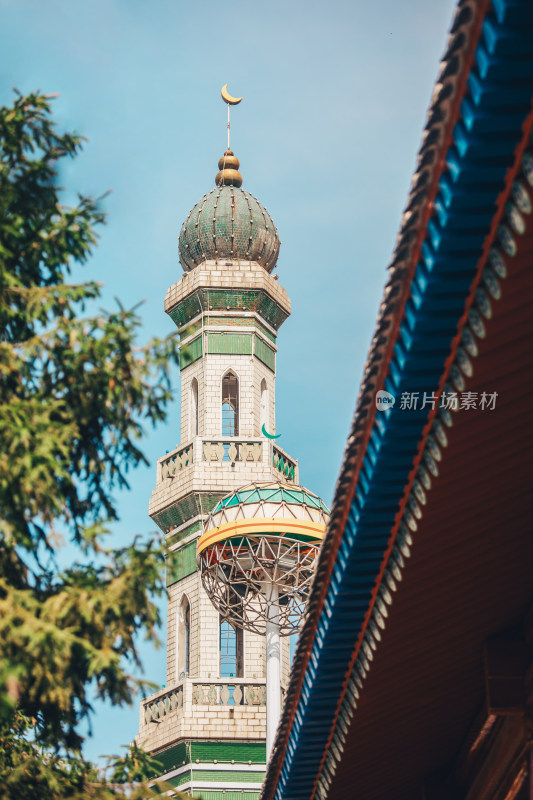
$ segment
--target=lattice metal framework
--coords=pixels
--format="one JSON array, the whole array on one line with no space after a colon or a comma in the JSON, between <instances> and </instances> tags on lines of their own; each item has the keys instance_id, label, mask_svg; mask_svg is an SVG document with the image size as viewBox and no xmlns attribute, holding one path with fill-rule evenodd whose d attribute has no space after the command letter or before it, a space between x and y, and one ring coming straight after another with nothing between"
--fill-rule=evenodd
<instances>
[{"instance_id":1,"label":"lattice metal framework","mask_svg":"<svg viewBox=\"0 0 533 800\"><path fill-rule=\"evenodd\" d=\"M273 586L276 590L279 632L285 636L297 631L307 603L316 557L328 519L328 509L318 497L302 487L286 484L270 483L266 484L253 484L230 494L219 502L204 525L204 533L199 541L197 561L200 569L204 588L221 615L235 625L264 635Z\"/></svg>"}]
</instances>

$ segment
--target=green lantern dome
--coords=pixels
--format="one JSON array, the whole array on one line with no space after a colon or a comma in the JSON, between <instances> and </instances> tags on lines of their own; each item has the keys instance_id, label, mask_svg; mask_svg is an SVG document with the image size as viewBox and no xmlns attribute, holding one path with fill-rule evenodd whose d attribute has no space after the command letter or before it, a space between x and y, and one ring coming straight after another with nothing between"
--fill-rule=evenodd
<instances>
[{"instance_id":1,"label":"green lantern dome","mask_svg":"<svg viewBox=\"0 0 533 800\"><path fill-rule=\"evenodd\" d=\"M325 524L329 515L329 510L325 503L315 494L306 488L300 485L277 482L269 483L253 483L233 491L220 500L211 512L207 527L217 526L241 518L289 516L295 519L311 520Z\"/></svg>"},{"instance_id":2,"label":"green lantern dome","mask_svg":"<svg viewBox=\"0 0 533 800\"><path fill-rule=\"evenodd\" d=\"M255 261L270 273L276 264L279 253L280 241L272 218L256 198L241 188L242 176L238 170L239 162L230 150L226 152L219 162L220 170L216 177L216 188L206 195L193 207L183 225L179 237L179 259L184 271L189 272L206 260L232 260Z\"/></svg>"},{"instance_id":3,"label":"green lantern dome","mask_svg":"<svg viewBox=\"0 0 533 800\"><path fill-rule=\"evenodd\" d=\"M297 632L308 601L318 551L324 537L329 515L328 509L320 498L302 486L277 482L252 483L233 491L218 502L203 525L203 532L197 542L197 561L204 589L223 618L238 626L260 634L265 632L271 603L276 605L276 623L282 636Z\"/></svg>"}]
</instances>

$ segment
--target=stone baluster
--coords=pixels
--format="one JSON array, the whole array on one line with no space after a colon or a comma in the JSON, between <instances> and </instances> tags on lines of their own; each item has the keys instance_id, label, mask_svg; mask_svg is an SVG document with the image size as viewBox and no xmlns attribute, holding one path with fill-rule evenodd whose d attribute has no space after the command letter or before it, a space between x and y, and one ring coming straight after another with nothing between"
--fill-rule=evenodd
<instances>
[{"instance_id":1,"label":"stone baluster","mask_svg":"<svg viewBox=\"0 0 533 800\"><path fill-rule=\"evenodd\" d=\"M230 691L228 685L224 685L221 687L220 694L220 700L221 704L227 706L230 698Z\"/></svg>"}]
</instances>

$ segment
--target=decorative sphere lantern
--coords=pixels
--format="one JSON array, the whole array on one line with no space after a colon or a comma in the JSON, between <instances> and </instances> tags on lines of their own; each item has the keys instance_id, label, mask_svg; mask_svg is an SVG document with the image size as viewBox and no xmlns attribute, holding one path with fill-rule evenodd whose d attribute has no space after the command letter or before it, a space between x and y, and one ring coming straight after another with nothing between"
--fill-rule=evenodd
<instances>
[{"instance_id":1,"label":"decorative sphere lantern","mask_svg":"<svg viewBox=\"0 0 533 800\"><path fill-rule=\"evenodd\" d=\"M232 492L218 502L204 524L203 533L198 542L197 559L204 588L223 618L237 626L266 636L267 740L267 755L271 749L280 714L280 637L297 632L307 603L317 554L325 532L329 511L320 498L302 486L273 482L250 484Z\"/></svg>"}]
</instances>

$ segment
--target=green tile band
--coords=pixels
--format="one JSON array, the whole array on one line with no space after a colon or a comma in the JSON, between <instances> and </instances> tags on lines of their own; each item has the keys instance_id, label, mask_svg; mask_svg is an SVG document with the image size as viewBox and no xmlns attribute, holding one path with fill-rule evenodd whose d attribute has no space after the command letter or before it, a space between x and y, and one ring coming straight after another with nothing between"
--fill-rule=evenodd
<instances>
[{"instance_id":1,"label":"green tile band","mask_svg":"<svg viewBox=\"0 0 533 800\"><path fill-rule=\"evenodd\" d=\"M233 790L229 789L215 790L209 790L201 789L201 795L202 800L259 800L260 796L260 790L247 790L243 789Z\"/></svg>"},{"instance_id":2,"label":"green tile band","mask_svg":"<svg viewBox=\"0 0 533 800\"><path fill-rule=\"evenodd\" d=\"M232 327L253 327L260 331L264 337L275 343L277 339L276 335L263 325L254 317L244 317L231 315L229 316L216 316L209 314L205 316L204 324L207 326ZM194 331L187 328L183 329L182 336L191 335ZM194 330L202 323L199 321L195 323Z\"/></svg>"},{"instance_id":3,"label":"green tile band","mask_svg":"<svg viewBox=\"0 0 533 800\"><path fill-rule=\"evenodd\" d=\"M180 370L184 369L202 357L203 353L202 340L202 334L186 345L180 348Z\"/></svg>"},{"instance_id":4,"label":"green tile band","mask_svg":"<svg viewBox=\"0 0 533 800\"><path fill-rule=\"evenodd\" d=\"M197 568L196 561L196 549L197 543L194 541L180 549L170 552L167 557L166 566L166 583L167 587L195 572Z\"/></svg>"},{"instance_id":5,"label":"green tile band","mask_svg":"<svg viewBox=\"0 0 533 800\"><path fill-rule=\"evenodd\" d=\"M176 305L168 312L176 325L180 328L202 312L214 310L223 311L238 310L254 311L264 318L269 325L277 330L288 316L288 312L275 302L266 291L246 289L234 290L217 290L200 288Z\"/></svg>"},{"instance_id":6,"label":"green tile band","mask_svg":"<svg viewBox=\"0 0 533 800\"><path fill-rule=\"evenodd\" d=\"M189 526L188 526L177 533L167 538L166 542L169 547L185 538L191 534L201 530L202 526L202 522L198 520Z\"/></svg>"},{"instance_id":7,"label":"green tile band","mask_svg":"<svg viewBox=\"0 0 533 800\"><path fill-rule=\"evenodd\" d=\"M249 742L228 741L224 742L202 741L195 741L187 740L158 753L154 754L154 758L161 763L161 775L197 760L202 763L212 763L216 760L221 763L249 764L247 763L266 765L266 747L265 742Z\"/></svg>"},{"instance_id":8,"label":"green tile band","mask_svg":"<svg viewBox=\"0 0 533 800\"><path fill-rule=\"evenodd\" d=\"M200 515L207 515L218 501L224 496L225 492L203 492L201 493L192 493L183 498L174 505L167 509L152 516L153 520L165 534L174 527L178 527L194 517Z\"/></svg>"},{"instance_id":9,"label":"green tile band","mask_svg":"<svg viewBox=\"0 0 533 800\"><path fill-rule=\"evenodd\" d=\"M261 338L255 335L254 350L254 355L266 365L271 370L275 373L275 351L270 348Z\"/></svg>"},{"instance_id":10,"label":"green tile band","mask_svg":"<svg viewBox=\"0 0 533 800\"><path fill-rule=\"evenodd\" d=\"M214 783L218 782L239 783L245 782L250 783L262 783L264 776L264 771L239 771L238 769L225 771L221 770L207 770L197 769L193 766L190 771L185 772L168 780L169 783L177 787L192 780L194 782L209 782ZM205 796L203 790L201 796Z\"/></svg>"},{"instance_id":11,"label":"green tile band","mask_svg":"<svg viewBox=\"0 0 533 800\"><path fill-rule=\"evenodd\" d=\"M220 333L215 332L206 334L206 352L210 354L252 355L252 334L236 333Z\"/></svg>"}]
</instances>

